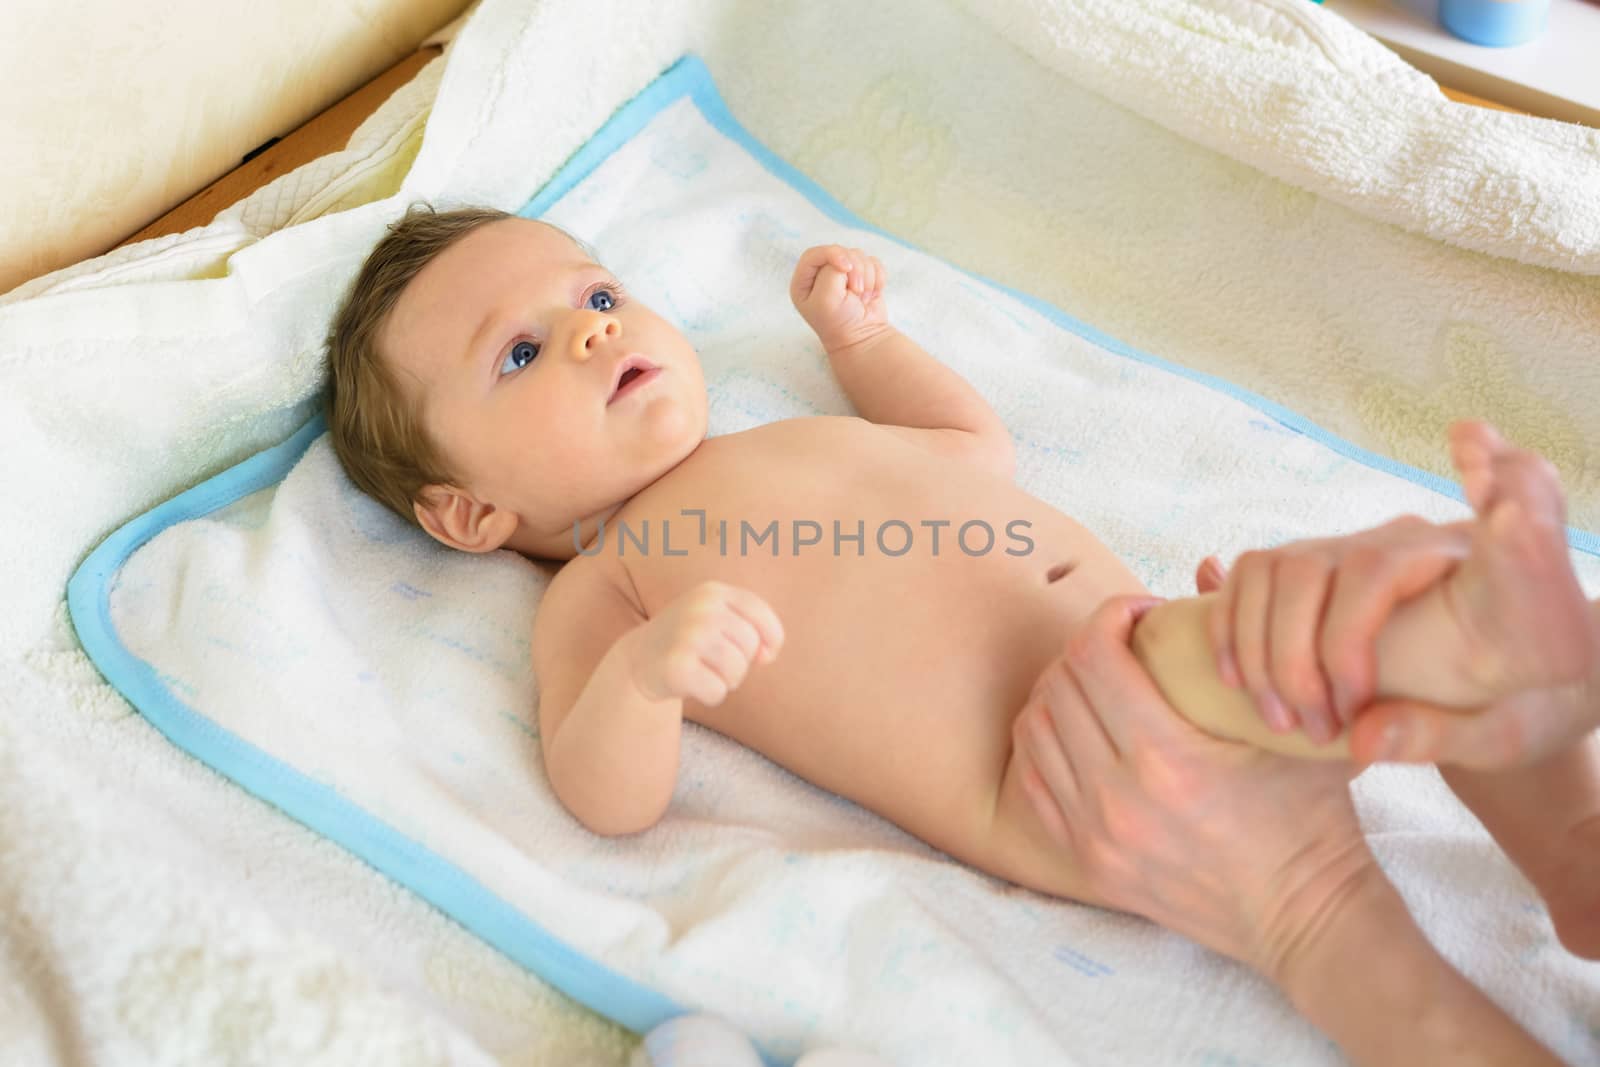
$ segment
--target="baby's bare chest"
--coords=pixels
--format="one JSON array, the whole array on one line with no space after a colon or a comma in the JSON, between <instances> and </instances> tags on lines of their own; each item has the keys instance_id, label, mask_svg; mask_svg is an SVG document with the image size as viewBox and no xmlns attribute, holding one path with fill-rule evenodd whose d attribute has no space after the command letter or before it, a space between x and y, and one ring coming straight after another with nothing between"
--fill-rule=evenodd
<instances>
[{"instance_id":1,"label":"baby's bare chest","mask_svg":"<svg viewBox=\"0 0 1600 1067\"><path fill-rule=\"evenodd\" d=\"M914 736L927 773L938 775L941 761L970 767L975 756L996 756L1005 745L1011 719L1068 628L1110 594L1138 590L1138 583L1093 536L1063 513L1001 479L947 460L859 420L814 419L787 423L705 443L695 455L620 512L600 543L601 564L622 567L650 617L700 581L717 580L747 588L765 599L783 623L786 643L776 663L754 667L744 684L719 707L686 706L686 715L755 748L816 783L853 796L850 784L903 738Z\"/></svg>"}]
</instances>

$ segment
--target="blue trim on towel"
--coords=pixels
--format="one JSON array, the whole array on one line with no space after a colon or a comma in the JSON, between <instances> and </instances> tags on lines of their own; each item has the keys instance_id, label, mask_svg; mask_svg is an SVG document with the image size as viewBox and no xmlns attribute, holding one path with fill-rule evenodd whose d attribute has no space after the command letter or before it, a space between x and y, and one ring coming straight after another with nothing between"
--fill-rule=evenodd
<instances>
[{"instance_id":1,"label":"blue trim on towel","mask_svg":"<svg viewBox=\"0 0 1600 1067\"><path fill-rule=\"evenodd\" d=\"M116 574L131 554L169 526L209 513L282 480L326 426L319 414L283 443L258 454L127 523L96 548L69 580L67 600L71 619L83 647L102 673L174 744L422 897L492 946L578 1002L640 1034L685 1010L671 999L573 950L457 867L321 783L220 726L176 697L151 667L124 647L111 622L108 600Z\"/></svg>"},{"instance_id":2,"label":"blue trim on towel","mask_svg":"<svg viewBox=\"0 0 1600 1067\"><path fill-rule=\"evenodd\" d=\"M170 525L209 513L281 480L326 427L318 415L282 444L255 455L125 524L97 547L73 574L66 591L70 616L83 647L108 681L174 744L421 896L505 955L586 1006L638 1033L686 1010L666 996L575 951L459 869L339 794L196 712L171 692L150 666L125 648L111 624L108 601L116 574L132 553ZM750 136L730 115L699 58L686 56L620 110L562 168L520 213L533 218L545 211L665 107L688 94L709 122L833 218L918 251L914 246L857 218L817 185ZM1139 352L1035 298L966 271L970 277L1014 297L1056 323L1107 350L1174 373L1242 401L1342 455L1458 500L1463 498L1452 482L1354 446L1289 410L1223 380ZM1569 529L1569 538L1577 549L1600 556L1600 537ZM769 1065L783 1062L762 1054Z\"/></svg>"}]
</instances>

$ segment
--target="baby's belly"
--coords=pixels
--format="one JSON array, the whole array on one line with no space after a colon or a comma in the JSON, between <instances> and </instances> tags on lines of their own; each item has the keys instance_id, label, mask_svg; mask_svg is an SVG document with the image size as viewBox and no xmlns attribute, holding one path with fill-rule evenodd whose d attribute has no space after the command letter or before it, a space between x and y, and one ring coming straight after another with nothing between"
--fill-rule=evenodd
<instances>
[{"instance_id":1,"label":"baby's belly","mask_svg":"<svg viewBox=\"0 0 1600 1067\"><path fill-rule=\"evenodd\" d=\"M1135 577L1100 544L1065 516L1045 516L1028 530L1035 547L1025 555L909 552L903 556L699 556L681 560L674 580L652 590L663 597L709 577L753 589L769 602L785 625L785 645L776 663L753 667L743 685L716 708L686 702L685 715L746 745L813 783L857 802L959 859L1023 884L1065 893L1049 873L1020 868L1019 852L1047 842L1015 786L1004 790L1012 750L1011 726L1043 668L1058 654L1065 633L1111 595L1144 591Z\"/></svg>"}]
</instances>

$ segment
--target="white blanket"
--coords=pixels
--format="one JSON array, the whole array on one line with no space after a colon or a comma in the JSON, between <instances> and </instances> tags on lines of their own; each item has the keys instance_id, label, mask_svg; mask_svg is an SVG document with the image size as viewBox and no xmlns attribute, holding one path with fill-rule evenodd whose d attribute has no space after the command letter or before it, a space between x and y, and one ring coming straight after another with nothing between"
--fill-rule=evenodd
<instances>
[{"instance_id":1,"label":"white blanket","mask_svg":"<svg viewBox=\"0 0 1600 1067\"><path fill-rule=\"evenodd\" d=\"M705 730L689 728L673 810L650 834L607 842L565 816L539 771L535 683L527 664L532 614L548 575L510 552L482 558L447 551L352 489L322 435L300 456L257 457L134 524L147 543L118 571L123 534L88 563L71 601L75 625L103 671L181 746L396 877L512 956L619 1021L643 1030L679 1005L720 1013L785 1061L820 1043L853 1043L905 1064L1161 1062L1208 1057L1248 1061L1326 1062L1326 1044L1270 987L1170 934L1101 910L1035 898L970 872L952 870L898 832ZM769 158L732 123L697 60L678 65L601 130L531 209L588 241L636 297L682 324L703 356L715 436L790 417L851 412L806 326L788 306L786 279L803 248L830 241L870 247L889 267L893 320L985 393L1019 443L1019 483L1100 531L1157 590L1183 593L1197 561L1218 543L1257 543L1364 527L1407 510L1445 521L1467 513L1460 501L1284 426L1249 404L1121 350L1091 329L849 224L829 197ZM1535 1029L1587 1056L1600 1046L1569 1037L1600 995L1600 975L1543 954L1503 964L1505 943L1552 944L1535 902L1447 803L1383 844L1393 875L1410 895L1452 898L1452 912L1430 917L1435 938ZM1393 819L1419 788L1413 775L1374 775L1362 792L1375 820ZM1438 859L1471 843L1472 894L1437 873ZM1600 589L1600 558L1580 555L1583 576ZM550 936L607 970L574 961Z\"/></svg>"},{"instance_id":2,"label":"white blanket","mask_svg":"<svg viewBox=\"0 0 1600 1067\"><path fill-rule=\"evenodd\" d=\"M11 684L0 696L0 891L9 920L0 968L0 1017L7 1062L68 1062L86 1054L210 1062L392 1062L397 1045L438 1061L615 1062L621 1048L609 1031L552 1024L572 1017L510 964L351 859L175 752L103 684L77 648L60 603L66 578L91 547L125 519L288 434L310 411L327 311L373 238L416 195L521 205L614 108L684 50L703 54L736 111L764 140L866 217L961 265L1040 296L1134 345L1263 392L1357 442L1440 471L1440 430L1450 416L1485 413L1555 457L1578 497L1577 522L1594 525L1600 432L1590 399L1600 298L1593 276L1594 132L1448 104L1371 42L1312 4L1166 0L1051 5L1032 23L1029 5L813 4L794 9L684 1L642 12L631 4L490 0L458 41L414 166L404 128L430 106L427 84L356 142L350 166L331 175L288 176L212 227L136 247L24 287L0 309L0 446L15 501L0 520L10 610L0 620L0 649ZM262 236L326 193L326 206L351 209ZM1289 185L1165 131L1161 122L1297 183ZM1446 916L1447 896L1416 903Z\"/></svg>"}]
</instances>

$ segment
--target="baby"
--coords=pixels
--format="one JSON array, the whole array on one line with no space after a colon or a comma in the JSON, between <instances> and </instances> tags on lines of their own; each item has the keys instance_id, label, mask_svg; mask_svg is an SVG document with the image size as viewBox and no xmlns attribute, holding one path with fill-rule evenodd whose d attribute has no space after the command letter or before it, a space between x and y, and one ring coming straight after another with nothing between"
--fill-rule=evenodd
<instances>
[{"instance_id":1,"label":"baby","mask_svg":"<svg viewBox=\"0 0 1600 1067\"><path fill-rule=\"evenodd\" d=\"M1053 844L1028 802L1013 759L1012 724L1070 629L1110 596L1145 593L1138 578L1078 522L1013 485L1014 447L1002 420L968 384L889 323L880 262L856 249L816 246L799 257L789 291L860 417L799 417L707 440L707 394L694 347L559 228L494 211L410 212L371 253L330 332L332 442L354 483L447 546L474 553L504 548L561 565L537 614L532 645L544 763L556 796L583 825L602 835L642 832L662 817L673 794L684 718L726 734L819 786L858 802L956 858L1012 882L1062 897L1088 898L1072 857ZM1480 517L1467 559L1401 609L1378 640L1379 692L1471 707L1521 688L1587 682L1597 658L1590 616L1565 554L1558 489ZM1349 751L1343 737L1323 746L1264 727L1252 699L1220 681L1201 598L1158 607L1136 630L1136 651L1179 711L1215 733L1282 751L1339 756ZM1516 788L1468 798L1536 882L1558 917L1592 911L1600 881L1540 860L1569 842L1517 830L1540 815ZM1583 764L1544 773L1600 816L1600 788ZM1239 631L1239 659L1259 653L1270 634ZM1541 620L1564 619L1558 641Z\"/></svg>"}]
</instances>

